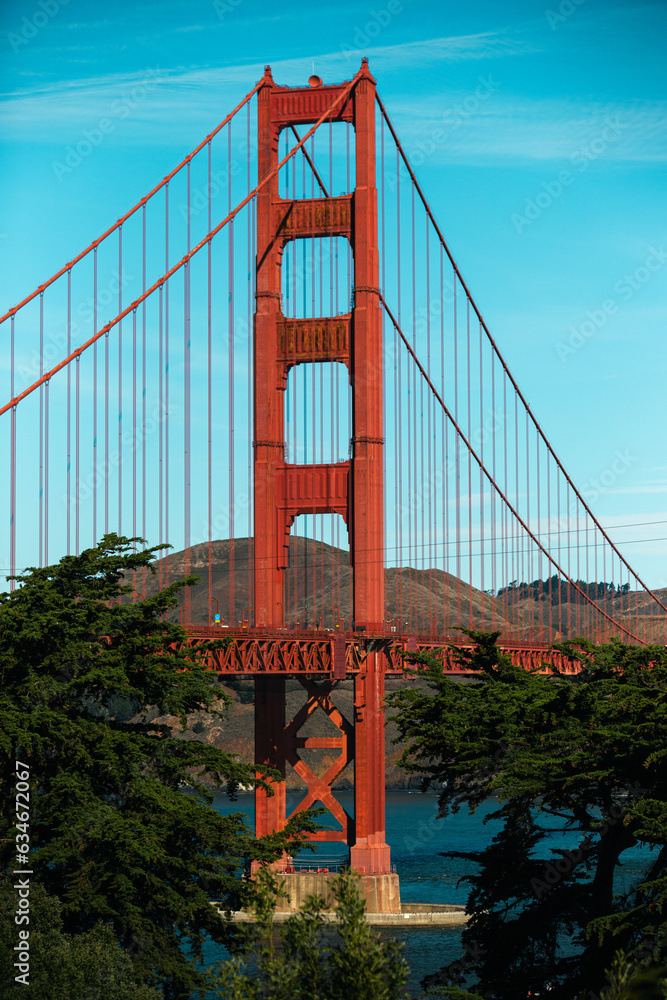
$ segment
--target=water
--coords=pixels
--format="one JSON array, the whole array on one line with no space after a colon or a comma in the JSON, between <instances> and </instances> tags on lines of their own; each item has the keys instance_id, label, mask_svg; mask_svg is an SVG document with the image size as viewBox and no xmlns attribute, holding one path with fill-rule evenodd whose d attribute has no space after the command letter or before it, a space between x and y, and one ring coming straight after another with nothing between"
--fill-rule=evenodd
<instances>
[{"instance_id":1,"label":"water","mask_svg":"<svg viewBox=\"0 0 667 1000\"><path fill-rule=\"evenodd\" d=\"M500 821L487 818L499 807L496 799L487 800L472 816L465 810L445 818L437 818L437 797L419 792L388 791L386 795L386 830L392 858L399 876L402 902L466 904L470 886L462 879L476 867L464 859L440 856L442 851L481 851L491 842L501 825ZM422 994L419 982L423 977L459 960L464 952L461 943L462 927L443 928L414 927L383 930L382 937L391 937L403 943L405 959L412 970L408 990L413 998ZM626 852L615 882L616 892L632 886L650 861L647 848L638 847ZM249 825L254 825L254 801L252 793L240 795L236 802L230 802L224 793L218 793L213 806L223 814L242 812L248 816ZM313 868L347 858L347 850L341 844L317 844L314 856L304 851L300 857L313 860ZM554 847L574 850L582 839L580 833L555 833L552 842ZM228 957L225 948L211 944L205 952L205 964ZM353 813L353 794L341 792L336 795L348 812ZM542 826L557 825L560 821L541 818Z\"/></svg>"},{"instance_id":2,"label":"water","mask_svg":"<svg viewBox=\"0 0 667 1000\"><path fill-rule=\"evenodd\" d=\"M465 904L468 891L461 879L471 867L461 859L442 858L437 852L447 850L482 850L492 839L499 826L498 821L491 821L484 825L483 820L498 804L493 800L480 808L472 818L465 812L437 820L437 798L433 795L426 795L416 792L387 792L386 801L387 838L399 876L402 902L450 903ZM408 988L412 996L422 995L418 980L461 957L461 927L443 928L416 927L408 929L394 928L382 932L382 937L390 936L403 943L405 956L412 973ZM224 814L240 811L248 816L250 825L254 824L254 800L252 794L241 795L236 803L231 803L222 792L215 798L214 807ZM315 867L347 858L347 848L334 844L317 844L314 857L305 851L300 857L312 859ZM226 956L226 951L219 946L211 945L204 955L206 964ZM336 796L349 812L353 812L353 794L341 792Z\"/></svg>"}]
</instances>

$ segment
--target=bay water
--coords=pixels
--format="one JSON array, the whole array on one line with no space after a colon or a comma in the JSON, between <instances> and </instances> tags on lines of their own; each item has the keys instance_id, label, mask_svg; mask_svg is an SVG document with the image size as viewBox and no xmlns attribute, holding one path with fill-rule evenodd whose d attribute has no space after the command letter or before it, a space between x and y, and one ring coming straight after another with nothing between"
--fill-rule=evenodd
<instances>
[{"instance_id":1,"label":"bay water","mask_svg":"<svg viewBox=\"0 0 667 1000\"><path fill-rule=\"evenodd\" d=\"M496 798L489 799L472 814L465 809L443 818L437 816L437 795L415 791L386 791L386 831L392 859L399 876L402 903L466 904L470 888L464 878L478 867L465 859L442 857L444 851L480 851L490 844L502 822L490 817L500 806ZM464 953L461 941L462 927L441 928L417 927L383 929L380 934L402 942L404 956L411 970L408 991L411 997L421 996L420 979L461 959ZM615 881L615 890L620 893L631 887L651 861L646 848L638 847L625 853ZM316 844L314 853L303 851L297 860L312 861L312 868L327 867L348 858L347 849L340 844ZM242 793L234 803L223 793L218 793L213 806L223 814L241 812L247 815L249 825L254 827L254 798L252 793ZM551 846L573 851L582 838L580 833L554 833ZM229 957L224 948L210 943L205 953L205 964ZM339 792L336 796L349 813L353 814L353 793ZM558 825L546 818L541 822L545 826ZM324 816L321 825L328 825Z\"/></svg>"}]
</instances>

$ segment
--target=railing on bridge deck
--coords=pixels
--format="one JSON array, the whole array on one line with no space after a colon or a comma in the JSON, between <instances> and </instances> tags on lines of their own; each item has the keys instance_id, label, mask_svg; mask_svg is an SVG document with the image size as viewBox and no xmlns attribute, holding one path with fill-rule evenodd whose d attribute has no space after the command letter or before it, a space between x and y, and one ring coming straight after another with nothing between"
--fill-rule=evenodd
<instances>
[{"instance_id":1,"label":"railing on bridge deck","mask_svg":"<svg viewBox=\"0 0 667 1000\"><path fill-rule=\"evenodd\" d=\"M475 648L473 643L463 641L455 634L440 637L426 636L404 636L389 631L385 633L298 632L290 630L268 630L249 628L233 629L214 627L189 627L188 634L190 643L223 638L229 640L226 647L210 653L211 666L216 672L240 675L289 674L320 675L337 680L360 673L368 652L382 652L386 656L386 674L402 675L406 665L403 654L412 652L429 653L445 659L447 672L453 674L468 674L475 673L461 667L446 647L453 644L471 650ZM567 675L578 672L578 665L545 643L512 642L501 644L501 648L517 666L546 673L556 670Z\"/></svg>"}]
</instances>

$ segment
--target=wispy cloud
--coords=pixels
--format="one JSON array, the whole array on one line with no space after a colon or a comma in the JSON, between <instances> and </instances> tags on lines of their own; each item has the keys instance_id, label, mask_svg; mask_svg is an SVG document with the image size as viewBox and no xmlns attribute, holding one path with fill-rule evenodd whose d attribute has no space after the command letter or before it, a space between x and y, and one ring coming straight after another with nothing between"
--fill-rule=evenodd
<instances>
[{"instance_id":1,"label":"wispy cloud","mask_svg":"<svg viewBox=\"0 0 667 1000\"><path fill-rule=\"evenodd\" d=\"M572 102L546 98L532 100L504 93L500 82L497 92L471 115L456 117L445 113L465 100L466 92L443 91L428 100L392 102L392 113L408 150L414 149L439 130L446 133L433 155L434 161L462 160L476 162L502 159L507 162L532 161L563 163L587 156L587 151L611 122L618 124L618 132L613 142L607 142L604 160L645 161L664 162L667 158L667 101Z\"/></svg>"},{"instance_id":2,"label":"wispy cloud","mask_svg":"<svg viewBox=\"0 0 667 1000\"><path fill-rule=\"evenodd\" d=\"M622 125L603 153L605 161L660 163L667 161L667 101L572 102L555 98L531 99L504 92L501 80L496 91L471 114L457 119L451 112L469 96L465 90L450 88L429 97L392 99L389 108L409 155L436 133L440 136L429 162L496 163L500 160L508 164L524 162L566 164L585 153L611 120ZM179 116L189 137L194 124L199 124L204 135L219 118L221 106L233 103L263 74L263 62L231 66L190 70L146 67L159 75L159 85L152 89L138 116L126 122L117 137L121 141L160 143L178 140ZM0 95L0 109L5 141L22 141L67 142L76 133L107 113L112 101L128 96L146 73L120 74L33 86L29 84ZM525 52L527 43L488 34L407 43L368 51L377 75L433 61L486 58L490 53L503 56ZM305 79L312 65L309 59L283 60L273 65L276 81ZM325 77L340 78L341 52L317 56L317 71ZM350 75L348 56L345 75Z\"/></svg>"},{"instance_id":3,"label":"wispy cloud","mask_svg":"<svg viewBox=\"0 0 667 1000\"><path fill-rule=\"evenodd\" d=\"M629 495L662 494L667 500L667 479L653 483L645 484L640 484L619 489L612 489L608 490L608 494Z\"/></svg>"},{"instance_id":4,"label":"wispy cloud","mask_svg":"<svg viewBox=\"0 0 667 1000\"><path fill-rule=\"evenodd\" d=\"M144 73L121 73L18 87L0 94L0 111L6 141L25 141L28 131L32 141L59 142L104 114L113 100L121 99L142 82ZM122 134L135 141L139 127L144 142L165 142L174 140L174 111L179 105L189 126L200 118L205 131L219 118L221 101L235 101L262 75L265 59L217 68L159 68L161 84L142 110L141 122L127 122ZM353 38L342 39L338 48L316 55L317 70L325 78L349 77L351 61L356 69L363 53L369 57L372 67L378 74L405 70L417 66L449 61L476 60L520 54L532 50L530 43L509 37L502 33L485 32L477 34L408 42L403 44L356 50ZM277 60L272 65L276 80L306 80L311 70L312 59ZM158 67L150 66L146 71L156 71ZM186 30L198 30L195 24Z\"/></svg>"}]
</instances>

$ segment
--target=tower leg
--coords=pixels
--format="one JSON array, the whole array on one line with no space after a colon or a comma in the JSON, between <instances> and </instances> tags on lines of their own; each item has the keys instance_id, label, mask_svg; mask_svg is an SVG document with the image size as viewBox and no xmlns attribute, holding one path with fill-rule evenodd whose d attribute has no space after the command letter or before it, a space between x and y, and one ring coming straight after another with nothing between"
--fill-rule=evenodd
<instances>
[{"instance_id":1,"label":"tower leg","mask_svg":"<svg viewBox=\"0 0 667 1000\"><path fill-rule=\"evenodd\" d=\"M279 770L282 776L282 781L272 785L274 793L272 796L258 786L255 790L255 830L257 838L284 828L286 805L285 778L285 757L283 743L283 737L285 725L285 681L283 677L269 675L265 677L258 677L255 682L255 747L257 764L270 766Z\"/></svg>"},{"instance_id":2,"label":"tower leg","mask_svg":"<svg viewBox=\"0 0 667 1000\"><path fill-rule=\"evenodd\" d=\"M369 653L366 662L367 670L355 678L355 824L356 838L350 853L351 866L363 873L374 874L386 874L390 872L390 848L386 842L385 825L385 766L384 743L384 674L381 654Z\"/></svg>"}]
</instances>

